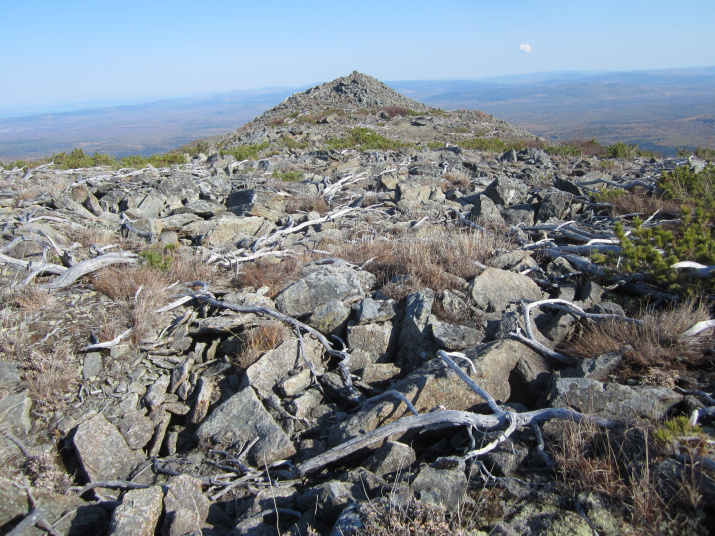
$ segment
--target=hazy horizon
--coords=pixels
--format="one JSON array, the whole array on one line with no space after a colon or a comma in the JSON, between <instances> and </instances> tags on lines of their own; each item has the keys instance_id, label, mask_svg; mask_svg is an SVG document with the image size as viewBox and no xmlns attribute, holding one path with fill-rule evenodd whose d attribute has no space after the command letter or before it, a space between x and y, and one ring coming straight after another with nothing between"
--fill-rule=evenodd
<instances>
[{"instance_id":1,"label":"hazy horizon","mask_svg":"<svg viewBox=\"0 0 715 536\"><path fill-rule=\"evenodd\" d=\"M3 110L28 111L170 99L202 94L275 87L302 87L328 81L357 70L383 80L469 80L552 71L626 71L692 67L712 64L715 36L710 27L715 17L715 4L710 0L685 0L676 5L665 0L587 3L553 0L538 3L519 0L499 3L447 0L439 4L401 0L386 3L369 0L356 5L317 0L298 3L275 0L253 3L218 0L199 4L182 0L103 2L76 1L66 3L38 0L34 2L3 2L4 42L14 44L0 50L5 80L0 89L0 105Z\"/></svg>"}]
</instances>

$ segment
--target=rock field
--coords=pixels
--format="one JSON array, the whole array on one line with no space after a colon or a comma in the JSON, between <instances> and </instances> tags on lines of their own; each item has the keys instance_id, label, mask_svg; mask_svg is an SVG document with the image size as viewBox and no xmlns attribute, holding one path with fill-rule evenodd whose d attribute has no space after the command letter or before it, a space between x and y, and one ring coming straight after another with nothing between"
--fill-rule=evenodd
<instances>
[{"instance_id":1,"label":"rock field","mask_svg":"<svg viewBox=\"0 0 715 536\"><path fill-rule=\"evenodd\" d=\"M643 528L635 514L602 488L578 489L568 498L556 463L566 429L629 434L677 415L713 417L712 367L683 370L678 379L645 381L625 365L629 350L625 343L604 354L573 357L568 343L591 323L632 321L632 302L648 296L656 305L673 297L637 278L622 278L592 261L591 253L619 251L612 224L631 221L591 195L597 187L648 188L663 171L689 163L684 160L618 160L548 155L532 135L478 111L437 111L396 93L371 77L356 73L294 96L233 133L201 141L202 152L171 168L59 170L52 166L0 171L0 260L3 303L0 319L0 534L172 535L381 534L373 525L401 511L393 530L409 515L446 527L458 512L482 512L468 534L637 534ZM400 144L393 149L329 148L331 143L358 126ZM475 137L522 143L527 148L496 153L461 148L460 143ZM681 452L652 461L651 471L679 475L688 464ZM229 150L255 144L259 156L238 161ZM713 481L701 471L705 501L715 501ZM417 528L412 534L460 533L453 529ZM712 340L696 335L703 355L711 355ZM712 507L703 509L704 526L715 519ZM651 222L673 216L659 212Z\"/></svg>"}]
</instances>

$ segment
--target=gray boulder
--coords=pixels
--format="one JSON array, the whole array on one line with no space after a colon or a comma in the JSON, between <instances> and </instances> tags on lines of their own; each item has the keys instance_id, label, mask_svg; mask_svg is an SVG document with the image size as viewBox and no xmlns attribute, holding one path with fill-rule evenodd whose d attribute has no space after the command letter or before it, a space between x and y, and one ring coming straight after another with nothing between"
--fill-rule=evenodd
<instances>
[{"instance_id":1,"label":"gray boulder","mask_svg":"<svg viewBox=\"0 0 715 536\"><path fill-rule=\"evenodd\" d=\"M400 472L405 472L416 460L416 453L409 445L395 441L388 440L369 458L364 462L362 466L376 475L381 476L391 473Z\"/></svg>"},{"instance_id":2,"label":"gray boulder","mask_svg":"<svg viewBox=\"0 0 715 536\"><path fill-rule=\"evenodd\" d=\"M411 366L424 362L433 349L431 338L427 327L434 298L434 292L428 288L412 294L407 297L399 344L398 358Z\"/></svg>"},{"instance_id":3,"label":"gray boulder","mask_svg":"<svg viewBox=\"0 0 715 536\"><path fill-rule=\"evenodd\" d=\"M421 469L417 476L409 486L419 494L419 500L423 502L442 504L451 512L457 512L465 500L468 482L465 473L465 463L462 459L455 457L441 458L432 464Z\"/></svg>"},{"instance_id":4,"label":"gray boulder","mask_svg":"<svg viewBox=\"0 0 715 536\"><path fill-rule=\"evenodd\" d=\"M474 347L483 339L484 335L482 331L467 326L450 324L434 320L429 325L435 342L442 348L451 351Z\"/></svg>"},{"instance_id":5,"label":"gray boulder","mask_svg":"<svg viewBox=\"0 0 715 536\"><path fill-rule=\"evenodd\" d=\"M511 301L528 300L533 301L542 299L541 291L535 282L527 276L494 268L487 268L470 283L469 291L476 305L486 311L503 311Z\"/></svg>"},{"instance_id":6,"label":"gray boulder","mask_svg":"<svg viewBox=\"0 0 715 536\"><path fill-rule=\"evenodd\" d=\"M202 492L201 479L188 475L180 475L170 483L164 497L164 510L165 516L162 528L162 534L169 536L182 536L201 529L205 524L209 513L210 501Z\"/></svg>"},{"instance_id":7,"label":"gray boulder","mask_svg":"<svg viewBox=\"0 0 715 536\"><path fill-rule=\"evenodd\" d=\"M522 182L503 176L494 180L487 188L484 192L496 205L502 205L506 207L523 203L528 195L528 186Z\"/></svg>"},{"instance_id":8,"label":"gray boulder","mask_svg":"<svg viewBox=\"0 0 715 536\"><path fill-rule=\"evenodd\" d=\"M552 187L542 194L543 199L536 216L536 221L545 222L551 219L560 219L566 216L572 202L573 198L572 194Z\"/></svg>"},{"instance_id":9,"label":"gray boulder","mask_svg":"<svg viewBox=\"0 0 715 536\"><path fill-rule=\"evenodd\" d=\"M259 392L267 394L271 393L275 385L283 378L287 376L295 369L301 369L305 367L300 351L298 339L292 338L282 342L279 346L267 352L256 362L247 368L241 384L242 388L250 386ZM311 336L304 336L303 341L307 359L320 368L323 365L323 346Z\"/></svg>"},{"instance_id":10,"label":"gray boulder","mask_svg":"<svg viewBox=\"0 0 715 536\"><path fill-rule=\"evenodd\" d=\"M260 217L275 222L284 216L287 197L276 192L249 189L235 192L228 196L226 203L228 210L239 216L253 216Z\"/></svg>"},{"instance_id":11,"label":"gray boulder","mask_svg":"<svg viewBox=\"0 0 715 536\"><path fill-rule=\"evenodd\" d=\"M388 321L393 319L397 313L396 313L393 300L375 300L369 297L367 297L352 306L352 308L355 313L355 324L365 324Z\"/></svg>"},{"instance_id":12,"label":"gray boulder","mask_svg":"<svg viewBox=\"0 0 715 536\"><path fill-rule=\"evenodd\" d=\"M195 432L195 439L202 445L221 444L225 447L246 444L259 437L259 440L250 451L247 458L251 465L258 467L292 456L296 451L288 436L271 416L258 399L253 389L249 387L234 395L214 409Z\"/></svg>"},{"instance_id":13,"label":"gray boulder","mask_svg":"<svg viewBox=\"0 0 715 536\"><path fill-rule=\"evenodd\" d=\"M399 332L393 328L392 322L361 324L354 324L350 322L347 328L347 337L348 347L352 350L361 350L367 353L371 363L386 362L393 357L397 343Z\"/></svg>"},{"instance_id":14,"label":"gray boulder","mask_svg":"<svg viewBox=\"0 0 715 536\"><path fill-rule=\"evenodd\" d=\"M470 212L470 217L475 218L480 218L485 222L495 224L503 224L504 221L498 207L489 196L481 194L476 197L473 201L473 207Z\"/></svg>"},{"instance_id":15,"label":"gray boulder","mask_svg":"<svg viewBox=\"0 0 715 536\"><path fill-rule=\"evenodd\" d=\"M277 309L284 314L294 317L300 317L312 313L322 306L333 300L348 302L363 298L365 294L361 281L355 270L348 267L343 263L337 263L333 265L325 266L306 275L302 278L283 289L275 299Z\"/></svg>"},{"instance_id":16,"label":"gray boulder","mask_svg":"<svg viewBox=\"0 0 715 536\"><path fill-rule=\"evenodd\" d=\"M126 479L137 464L144 459L143 455L130 449L123 437L117 428L104 418L103 414L99 414L80 424L77 429L72 440L80 464L88 480L92 482L106 480Z\"/></svg>"},{"instance_id":17,"label":"gray boulder","mask_svg":"<svg viewBox=\"0 0 715 536\"><path fill-rule=\"evenodd\" d=\"M548 406L557 408L569 407L581 412L619 420L628 419L646 418L656 420L661 420L677 409L684 397L669 389L662 387L640 386L627 386L614 383L604 383L588 378L554 378L547 400Z\"/></svg>"}]
</instances>

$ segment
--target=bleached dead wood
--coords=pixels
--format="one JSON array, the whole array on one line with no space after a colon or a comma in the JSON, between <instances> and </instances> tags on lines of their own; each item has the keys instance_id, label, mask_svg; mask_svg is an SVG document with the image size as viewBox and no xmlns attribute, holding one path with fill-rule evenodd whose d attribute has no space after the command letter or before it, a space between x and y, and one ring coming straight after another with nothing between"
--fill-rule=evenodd
<instances>
[{"instance_id":1,"label":"bleached dead wood","mask_svg":"<svg viewBox=\"0 0 715 536\"><path fill-rule=\"evenodd\" d=\"M119 252L117 253L110 253L91 259L76 264L62 273L62 275L51 282L42 286L50 290L56 290L66 288L73 284L76 280L83 276L108 266L116 264L134 264L138 263L138 259L137 255L129 252Z\"/></svg>"},{"instance_id":2,"label":"bleached dead wood","mask_svg":"<svg viewBox=\"0 0 715 536\"><path fill-rule=\"evenodd\" d=\"M616 314L607 314L587 313L580 307L573 303L566 300L558 299L548 299L531 302L522 302L522 309L524 325L526 336L522 335L521 330L518 328L509 334L513 338L525 344L549 358L562 363L571 364L575 362L575 358L562 354L548 347L539 341L534 334L531 324L530 313L533 308L543 306L563 310L571 314L585 318L592 321L597 320L618 320L630 323L635 323L639 324L643 321Z\"/></svg>"},{"instance_id":3,"label":"bleached dead wood","mask_svg":"<svg viewBox=\"0 0 715 536\"><path fill-rule=\"evenodd\" d=\"M708 329L715 327L715 319L709 319L711 320L702 321L698 322L688 329L679 335L679 340L684 341L691 338L696 336L702 332Z\"/></svg>"},{"instance_id":4,"label":"bleached dead wood","mask_svg":"<svg viewBox=\"0 0 715 536\"><path fill-rule=\"evenodd\" d=\"M587 416L566 408L551 408L522 413L503 412L499 414L489 415L481 415L465 411L448 410L414 416L404 417L346 442L301 464L296 467L297 476L303 477L316 472L328 465L364 448L393 435L399 436L413 429L438 426L461 426L477 428L486 431L492 431L500 428L508 429L512 419L515 427L526 426L552 419L572 420L577 423L585 419L591 420L600 426L614 426L614 421Z\"/></svg>"},{"instance_id":5,"label":"bleached dead wood","mask_svg":"<svg viewBox=\"0 0 715 536\"><path fill-rule=\"evenodd\" d=\"M121 342L121 340L131 333L132 329L128 329L113 339L102 343L98 343L90 345L84 347L79 350L81 352L94 351L94 350L111 348L115 346Z\"/></svg>"},{"instance_id":6,"label":"bleached dead wood","mask_svg":"<svg viewBox=\"0 0 715 536\"><path fill-rule=\"evenodd\" d=\"M711 277L715 274L715 266L709 266L690 261L682 261L672 265L671 268L678 270L688 270L688 271L681 273L680 276L687 279L707 279Z\"/></svg>"},{"instance_id":7,"label":"bleached dead wood","mask_svg":"<svg viewBox=\"0 0 715 536\"><path fill-rule=\"evenodd\" d=\"M69 269L66 267L54 264L34 261L25 261L8 256L0 253L0 263L16 266L27 271L33 272L39 269L42 275L61 275Z\"/></svg>"},{"instance_id":8,"label":"bleached dead wood","mask_svg":"<svg viewBox=\"0 0 715 536\"><path fill-rule=\"evenodd\" d=\"M530 426L551 419L560 419L578 422L589 420L600 426L609 427L615 425L614 421L585 415L566 408L551 408L521 413L502 410L490 395L469 378L454 362L450 357L462 357L468 360L463 354L439 351L438 356L460 376L475 393L488 401L490 408L495 412L491 415L483 415L465 411L447 410L404 417L346 442L297 466L292 476L301 478L321 470L328 465L362 449L393 435L399 436L411 430L425 427L462 426L479 429L484 432L504 430L499 437L484 447L470 451L465 457L471 458L493 450L498 444L506 439L517 427Z\"/></svg>"}]
</instances>

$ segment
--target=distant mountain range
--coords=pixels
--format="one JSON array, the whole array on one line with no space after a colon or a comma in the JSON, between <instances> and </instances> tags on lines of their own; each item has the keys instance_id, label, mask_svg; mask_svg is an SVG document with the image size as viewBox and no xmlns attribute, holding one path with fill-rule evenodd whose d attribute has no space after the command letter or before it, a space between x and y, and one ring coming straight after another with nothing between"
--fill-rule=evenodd
<instances>
[{"instance_id":1,"label":"distant mountain range","mask_svg":"<svg viewBox=\"0 0 715 536\"><path fill-rule=\"evenodd\" d=\"M575 71L536 73L476 80L459 80L385 81L389 86L415 100L444 109L478 109L553 141L594 138L605 143L624 141L638 143L641 148L672 154L676 147L715 147L715 67L698 68L624 72L581 72ZM86 152L105 152L119 157L135 154L147 155L169 151L196 139L232 131L306 86L291 88L264 88L120 106L109 106L80 110L0 118L0 159L35 158L81 146Z\"/></svg>"}]
</instances>

